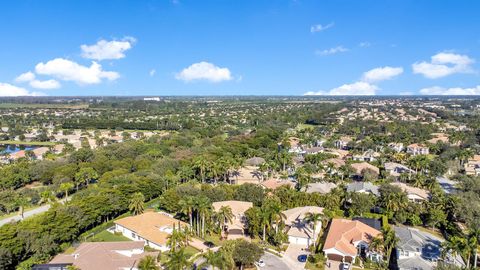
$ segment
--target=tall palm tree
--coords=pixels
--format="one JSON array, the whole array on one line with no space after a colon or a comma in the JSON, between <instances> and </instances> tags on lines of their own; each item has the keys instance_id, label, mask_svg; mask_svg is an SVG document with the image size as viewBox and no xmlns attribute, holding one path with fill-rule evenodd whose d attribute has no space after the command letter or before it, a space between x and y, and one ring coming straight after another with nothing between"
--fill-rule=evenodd
<instances>
[{"instance_id":1,"label":"tall palm tree","mask_svg":"<svg viewBox=\"0 0 480 270\"><path fill-rule=\"evenodd\" d=\"M208 197L202 196L203 197L198 197L196 201L196 206L197 214L199 218L197 221L199 225L198 228L200 229L199 236L204 237L205 231L205 223L207 214L210 212L211 208L211 203Z\"/></svg>"},{"instance_id":2,"label":"tall palm tree","mask_svg":"<svg viewBox=\"0 0 480 270\"><path fill-rule=\"evenodd\" d=\"M262 207L260 213L260 223L263 229L263 234L262 238L265 243L266 240L266 232L267 228L271 225L271 214L270 209L266 207Z\"/></svg>"},{"instance_id":3,"label":"tall palm tree","mask_svg":"<svg viewBox=\"0 0 480 270\"><path fill-rule=\"evenodd\" d=\"M156 262L156 261L155 257L151 256L145 256L139 261L138 268L140 270L158 270L160 269Z\"/></svg>"},{"instance_id":4,"label":"tall palm tree","mask_svg":"<svg viewBox=\"0 0 480 270\"><path fill-rule=\"evenodd\" d=\"M193 197L191 196L187 196L187 197L179 201L180 211L182 213L186 215L188 214L190 227L194 228L193 227L193 211L195 206L195 202Z\"/></svg>"},{"instance_id":5,"label":"tall palm tree","mask_svg":"<svg viewBox=\"0 0 480 270\"><path fill-rule=\"evenodd\" d=\"M200 156L194 160L194 165L193 163L194 168L198 169L203 184L205 181L206 172L209 167L209 163L205 158L205 157Z\"/></svg>"},{"instance_id":6,"label":"tall palm tree","mask_svg":"<svg viewBox=\"0 0 480 270\"><path fill-rule=\"evenodd\" d=\"M399 240L396 236L395 231L389 226L385 227L382 232L384 246L386 250L386 258L388 261L390 257L393 250L396 246Z\"/></svg>"},{"instance_id":7,"label":"tall palm tree","mask_svg":"<svg viewBox=\"0 0 480 270\"><path fill-rule=\"evenodd\" d=\"M217 216L219 220L221 227L221 237L227 222L231 224L233 217L234 219L234 215L230 206L222 206L217 213Z\"/></svg>"},{"instance_id":8,"label":"tall palm tree","mask_svg":"<svg viewBox=\"0 0 480 270\"><path fill-rule=\"evenodd\" d=\"M304 222L309 223L312 225L313 230L312 234L313 240L313 244L314 248L312 252L314 254L315 254L317 246L316 239L316 232L317 224L318 222L322 222L324 219L324 215L321 213L316 213L308 212L305 214L304 221Z\"/></svg>"},{"instance_id":9,"label":"tall palm tree","mask_svg":"<svg viewBox=\"0 0 480 270\"><path fill-rule=\"evenodd\" d=\"M142 214L143 213L145 208L144 203L145 198L143 194L140 192L138 192L133 194L130 200L129 209L134 215Z\"/></svg>"},{"instance_id":10,"label":"tall palm tree","mask_svg":"<svg viewBox=\"0 0 480 270\"><path fill-rule=\"evenodd\" d=\"M185 252L185 248L181 248L178 250L169 252L169 259L165 264L168 270L182 270L187 269L189 268L191 264L188 259L187 255Z\"/></svg>"},{"instance_id":11,"label":"tall palm tree","mask_svg":"<svg viewBox=\"0 0 480 270\"><path fill-rule=\"evenodd\" d=\"M167 244L174 253L178 248L181 248L185 246L185 239L186 237L181 228L179 224L179 226L178 230L174 224L172 233L167 237Z\"/></svg>"},{"instance_id":12,"label":"tall palm tree","mask_svg":"<svg viewBox=\"0 0 480 270\"><path fill-rule=\"evenodd\" d=\"M59 189L61 192L65 193L65 198L67 202L68 200L68 194L69 190L71 190L74 186L74 184L70 182L65 182L60 184Z\"/></svg>"}]
</instances>

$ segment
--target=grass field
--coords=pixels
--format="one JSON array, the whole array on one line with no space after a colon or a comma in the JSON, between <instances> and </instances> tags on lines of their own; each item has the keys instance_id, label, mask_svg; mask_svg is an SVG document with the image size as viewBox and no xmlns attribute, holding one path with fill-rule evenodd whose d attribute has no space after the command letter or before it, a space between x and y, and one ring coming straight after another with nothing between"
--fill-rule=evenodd
<instances>
[{"instance_id":1,"label":"grass field","mask_svg":"<svg viewBox=\"0 0 480 270\"><path fill-rule=\"evenodd\" d=\"M0 145L17 145L36 146L53 146L57 143L53 142L34 142L36 141L30 142L21 141L7 140L3 140L5 141L0 141Z\"/></svg>"},{"instance_id":2,"label":"grass field","mask_svg":"<svg viewBox=\"0 0 480 270\"><path fill-rule=\"evenodd\" d=\"M83 109L88 108L88 104L44 104L14 103L0 103L0 109L7 109L28 108L49 109Z\"/></svg>"},{"instance_id":3,"label":"grass field","mask_svg":"<svg viewBox=\"0 0 480 270\"><path fill-rule=\"evenodd\" d=\"M88 241L97 242L115 242L128 241L132 241L120 234L113 234L105 230L97 234Z\"/></svg>"}]
</instances>

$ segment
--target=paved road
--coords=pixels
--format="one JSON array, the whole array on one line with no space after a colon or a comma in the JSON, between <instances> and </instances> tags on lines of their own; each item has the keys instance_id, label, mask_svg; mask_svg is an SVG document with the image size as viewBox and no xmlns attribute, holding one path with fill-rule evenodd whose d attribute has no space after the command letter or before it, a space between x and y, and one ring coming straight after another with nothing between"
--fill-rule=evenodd
<instances>
[{"instance_id":1,"label":"paved road","mask_svg":"<svg viewBox=\"0 0 480 270\"><path fill-rule=\"evenodd\" d=\"M39 214L46 212L51 207L50 204L47 204L24 212L24 218L26 218ZM0 220L0 227L8 223L22 220L20 214L16 214L18 215L13 216L3 219ZM58 202L63 203L65 202L65 199L63 199Z\"/></svg>"},{"instance_id":2,"label":"paved road","mask_svg":"<svg viewBox=\"0 0 480 270\"><path fill-rule=\"evenodd\" d=\"M282 258L267 252L265 252L265 254L260 258L265 262L265 266L257 268L257 269L266 270L287 270L291 269L287 264L282 261Z\"/></svg>"}]
</instances>

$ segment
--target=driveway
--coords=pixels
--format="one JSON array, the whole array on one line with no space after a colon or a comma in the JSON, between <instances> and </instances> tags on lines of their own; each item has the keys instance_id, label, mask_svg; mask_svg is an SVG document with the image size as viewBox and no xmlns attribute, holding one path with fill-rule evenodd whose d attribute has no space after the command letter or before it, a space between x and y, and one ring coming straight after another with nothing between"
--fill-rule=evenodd
<instances>
[{"instance_id":1,"label":"driveway","mask_svg":"<svg viewBox=\"0 0 480 270\"><path fill-rule=\"evenodd\" d=\"M43 213L49 210L51 206L49 205L51 204L46 204L41 206L24 212L24 219L39 214ZM0 220L0 227L8 223L22 220L21 214L17 214L17 215L6 218ZM61 200L58 201L63 204L65 202L65 198ZM70 202L70 197L69 200Z\"/></svg>"},{"instance_id":2,"label":"driveway","mask_svg":"<svg viewBox=\"0 0 480 270\"><path fill-rule=\"evenodd\" d=\"M307 250L306 249L305 245L290 244L287 249L284 256L284 262L286 262L290 267L290 269L304 269L307 262L303 263L298 261L298 256L301 255L306 254L304 255L309 255L309 251Z\"/></svg>"},{"instance_id":3,"label":"driveway","mask_svg":"<svg viewBox=\"0 0 480 270\"><path fill-rule=\"evenodd\" d=\"M261 258L265 263L265 267L257 267L258 269L265 270L287 270L291 269L281 258L277 256L267 252L265 252L265 253Z\"/></svg>"},{"instance_id":4,"label":"driveway","mask_svg":"<svg viewBox=\"0 0 480 270\"><path fill-rule=\"evenodd\" d=\"M331 260L327 260L325 267L325 270L341 270L342 263L338 261Z\"/></svg>"}]
</instances>

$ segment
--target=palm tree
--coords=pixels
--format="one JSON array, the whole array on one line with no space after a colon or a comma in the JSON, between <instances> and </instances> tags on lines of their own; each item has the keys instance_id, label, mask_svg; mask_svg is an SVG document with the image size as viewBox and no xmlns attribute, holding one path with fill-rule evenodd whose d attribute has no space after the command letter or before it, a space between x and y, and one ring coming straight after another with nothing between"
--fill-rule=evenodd
<instances>
[{"instance_id":1,"label":"palm tree","mask_svg":"<svg viewBox=\"0 0 480 270\"><path fill-rule=\"evenodd\" d=\"M40 197L41 198L40 203L47 203L51 202L55 200L55 198L50 190L45 190L41 192Z\"/></svg>"},{"instance_id":2,"label":"palm tree","mask_svg":"<svg viewBox=\"0 0 480 270\"><path fill-rule=\"evenodd\" d=\"M167 244L171 249L174 252L179 248L185 247L185 242L186 236L183 232L180 226L180 224L178 230L174 224L172 233L167 237Z\"/></svg>"},{"instance_id":3,"label":"palm tree","mask_svg":"<svg viewBox=\"0 0 480 270\"><path fill-rule=\"evenodd\" d=\"M18 207L21 218L24 219L24 212L25 208L29 203L29 199L23 196L19 196L15 201L15 203L17 206Z\"/></svg>"},{"instance_id":4,"label":"palm tree","mask_svg":"<svg viewBox=\"0 0 480 270\"><path fill-rule=\"evenodd\" d=\"M205 159L205 157L200 156L194 160L194 165L193 163L194 168L198 169L201 177L202 183L206 181L205 180L206 172L209 166L209 162Z\"/></svg>"},{"instance_id":5,"label":"palm tree","mask_svg":"<svg viewBox=\"0 0 480 270\"><path fill-rule=\"evenodd\" d=\"M198 236L204 237L205 229L205 222L206 216L209 212L211 208L211 203L208 197L203 196L196 199L196 209L198 217L197 224L199 224L197 227L197 231L199 230Z\"/></svg>"},{"instance_id":6,"label":"palm tree","mask_svg":"<svg viewBox=\"0 0 480 270\"><path fill-rule=\"evenodd\" d=\"M187 196L186 198L179 201L180 211L182 213L186 215L188 215L189 219L190 227L193 227L193 211L195 206L195 202L193 197L191 196Z\"/></svg>"},{"instance_id":7,"label":"palm tree","mask_svg":"<svg viewBox=\"0 0 480 270\"><path fill-rule=\"evenodd\" d=\"M271 224L271 213L269 208L265 207L261 207L260 216L260 223L263 228L263 236L262 238L265 243L266 240L266 234L267 226L268 228Z\"/></svg>"},{"instance_id":8,"label":"palm tree","mask_svg":"<svg viewBox=\"0 0 480 270\"><path fill-rule=\"evenodd\" d=\"M185 252L185 248L182 248L176 251L171 251L169 254L169 259L165 264L166 268L170 270L181 270L188 269L188 268L191 264L189 261Z\"/></svg>"},{"instance_id":9,"label":"palm tree","mask_svg":"<svg viewBox=\"0 0 480 270\"><path fill-rule=\"evenodd\" d=\"M219 266L221 258L219 253L215 252L211 251L213 250L209 250L204 254L202 256L205 260L205 262L204 262L197 267L200 269L201 269L204 267L212 266L213 269L215 269L215 267L221 267Z\"/></svg>"},{"instance_id":10,"label":"palm tree","mask_svg":"<svg viewBox=\"0 0 480 270\"><path fill-rule=\"evenodd\" d=\"M227 222L231 224L233 217L234 219L234 215L230 206L222 206L217 213L218 218L221 226L221 234L220 232L221 238Z\"/></svg>"},{"instance_id":11,"label":"palm tree","mask_svg":"<svg viewBox=\"0 0 480 270\"><path fill-rule=\"evenodd\" d=\"M396 236L395 231L389 226L385 227L382 232L384 246L386 250L386 259L389 260L391 253L396 246L399 240Z\"/></svg>"},{"instance_id":12,"label":"palm tree","mask_svg":"<svg viewBox=\"0 0 480 270\"><path fill-rule=\"evenodd\" d=\"M74 186L74 184L70 182L63 182L65 183L61 183L59 187L60 191L65 193L65 198L67 202L68 200L68 191L72 189Z\"/></svg>"},{"instance_id":13,"label":"palm tree","mask_svg":"<svg viewBox=\"0 0 480 270\"><path fill-rule=\"evenodd\" d=\"M161 269L157 266L155 257L151 256L145 256L139 261L138 268L140 270L158 270Z\"/></svg>"},{"instance_id":14,"label":"palm tree","mask_svg":"<svg viewBox=\"0 0 480 270\"><path fill-rule=\"evenodd\" d=\"M136 192L138 193L134 193L130 200L129 209L134 215L138 215L143 213L145 208L144 203L145 198L143 194L140 192Z\"/></svg>"},{"instance_id":15,"label":"palm tree","mask_svg":"<svg viewBox=\"0 0 480 270\"><path fill-rule=\"evenodd\" d=\"M307 223L311 223L313 228L313 234L312 232L313 240L313 244L314 248L312 252L314 254L315 254L317 246L316 239L316 227L318 222L322 222L324 219L324 215L321 213L316 213L308 212L305 214L304 221Z\"/></svg>"}]
</instances>

